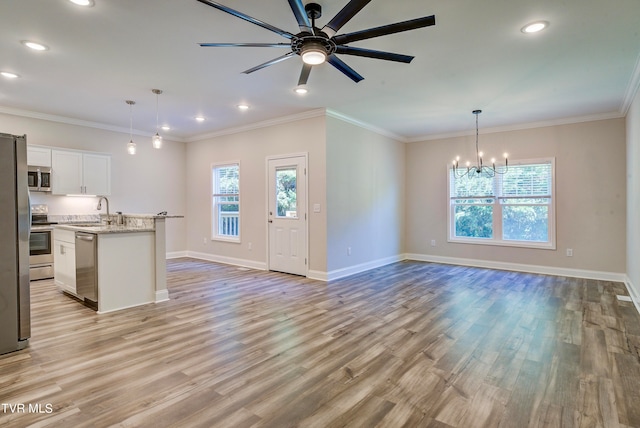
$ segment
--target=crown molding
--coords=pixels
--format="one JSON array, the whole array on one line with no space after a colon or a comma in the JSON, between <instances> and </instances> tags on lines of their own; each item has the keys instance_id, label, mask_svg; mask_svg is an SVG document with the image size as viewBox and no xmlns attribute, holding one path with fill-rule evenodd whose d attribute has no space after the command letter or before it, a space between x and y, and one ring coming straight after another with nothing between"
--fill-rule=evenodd
<instances>
[{"instance_id":1,"label":"crown molding","mask_svg":"<svg viewBox=\"0 0 640 428\"><path fill-rule=\"evenodd\" d=\"M485 134L540 128L595 121L621 118L626 116L620 112L610 112L608 113L563 118L551 120L510 125L490 128L482 128L480 133ZM464 136L475 135L475 129L465 131L428 135L408 139L407 143L412 143L450 138L460 137Z\"/></svg>"},{"instance_id":2,"label":"crown molding","mask_svg":"<svg viewBox=\"0 0 640 428\"><path fill-rule=\"evenodd\" d=\"M297 121L311 118L320 117L325 115L325 109L316 109L290 115L258 122L246 125L221 130L188 138L183 141L188 142L195 142L217 137L245 132L249 131L273 126Z\"/></svg>"},{"instance_id":3,"label":"crown molding","mask_svg":"<svg viewBox=\"0 0 640 428\"><path fill-rule=\"evenodd\" d=\"M0 113L16 116L36 119L59 123L98 129L126 134L130 134L130 129L122 127L104 124L103 123L88 121L55 115L1 106L0 107ZM132 134L139 136L147 137L151 138L154 134L133 129ZM179 139L173 138L168 138L174 141L180 141Z\"/></svg>"},{"instance_id":4,"label":"crown molding","mask_svg":"<svg viewBox=\"0 0 640 428\"><path fill-rule=\"evenodd\" d=\"M404 143L409 142L407 138L370 124L366 123L348 116L342 113L330 109L326 109L327 116L335 118L359 127L376 133L381 135Z\"/></svg>"}]
</instances>

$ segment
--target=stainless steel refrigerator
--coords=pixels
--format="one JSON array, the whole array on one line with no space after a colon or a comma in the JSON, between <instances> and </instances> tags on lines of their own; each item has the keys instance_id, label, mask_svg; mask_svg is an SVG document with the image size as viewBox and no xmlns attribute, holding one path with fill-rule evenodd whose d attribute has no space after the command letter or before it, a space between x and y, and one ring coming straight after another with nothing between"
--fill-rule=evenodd
<instances>
[{"instance_id":1,"label":"stainless steel refrigerator","mask_svg":"<svg viewBox=\"0 0 640 428\"><path fill-rule=\"evenodd\" d=\"M17 136L0 133L0 355L26 347L31 333L29 275L29 254L30 212L27 177L26 136Z\"/></svg>"}]
</instances>

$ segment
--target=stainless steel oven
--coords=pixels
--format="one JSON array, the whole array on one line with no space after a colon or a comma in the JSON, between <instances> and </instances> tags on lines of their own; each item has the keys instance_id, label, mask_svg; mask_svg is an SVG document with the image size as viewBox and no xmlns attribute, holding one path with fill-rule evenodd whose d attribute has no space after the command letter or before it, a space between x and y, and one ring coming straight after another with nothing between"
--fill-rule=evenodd
<instances>
[{"instance_id":1,"label":"stainless steel oven","mask_svg":"<svg viewBox=\"0 0 640 428\"><path fill-rule=\"evenodd\" d=\"M32 226L29 242L29 248L30 280L48 279L54 277L53 261L53 227L48 225Z\"/></svg>"},{"instance_id":2,"label":"stainless steel oven","mask_svg":"<svg viewBox=\"0 0 640 428\"><path fill-rule=\"evenodd\" d=\"M48 207L44 204L31 205L31 229L29 241L29 250L30 280L48 279L54 277L54 270L53 265L54 261L53 252L53 225L56 222L49 222L48 217Z\"/></svg>"}]
</instances>

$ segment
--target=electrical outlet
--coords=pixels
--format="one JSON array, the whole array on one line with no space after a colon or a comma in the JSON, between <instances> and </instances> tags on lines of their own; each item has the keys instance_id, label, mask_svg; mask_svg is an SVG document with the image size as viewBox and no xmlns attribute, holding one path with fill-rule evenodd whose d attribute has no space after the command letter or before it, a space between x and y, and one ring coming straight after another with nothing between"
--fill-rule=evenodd
<instances>
[{"instance_id":1,"label":"electrical outlet","mask_svg":"<svg viewBox=\"0 0 640 428\"><path fill-rule=\"evenodd\" d=\"M203 245L206 245L207 243L207 238L205 237L203 237Z\"/></svg>"},{"instance_id":2,"label":"electrical outlet","mask_svg":"<svg viewBox=\"0 0 640 428\"><path fill-rule=\"evenodd\" d=\"M347 247L347 255L350 256L351 254L351 247L349 247L351 246Z\"/></svg>"},{"instance_id":3,"label":"electrical outlet","mask_svg":"<svg viewBox=\"0 0 640 428\"><path fill-rule=\"evenodd\" d=\"M437 246L436 245L436 240L434 239L432 239L430 245L433 247Z\"/></svg>"},{"instance_id":4,"label":"electrical outlet","mask_svg":"<svg viewBox=\"0 0 640 428\"><path fill-rule=\"evenodd\" d=\"M573 249L569 248L567 248L566 251L566 256L568 257L572 257L573 255Z\"/></svg>"},{"instance_id":5,"label":"electrical outlet","mask_svg":"<svg viewBox=\"0 0 640 428\"><path fill-rule=\"evenodd\" d=\"M252 244L250 241L248 244L248 250L251 251L252 249Z\"/></svg>"}]
</instances>

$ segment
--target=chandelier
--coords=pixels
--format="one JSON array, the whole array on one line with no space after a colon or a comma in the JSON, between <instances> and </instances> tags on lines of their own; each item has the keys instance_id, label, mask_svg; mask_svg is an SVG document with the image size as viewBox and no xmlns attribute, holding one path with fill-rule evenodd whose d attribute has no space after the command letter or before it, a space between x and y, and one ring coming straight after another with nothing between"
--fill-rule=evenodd
<instances>
[{"instance_id":1,"label":"chandelier","mask_svg":"<svg viewBox=\"0 0 640 428\"><path fill-rule=\"evenodd\" d=\"M470 161L467 161L465 167L461 168L459 166L460 157L458 156L453 161L453 172L456 178L462 178L466 176L472 177L473 176L479 176L483 175L486 177L492 177L496 174L505 174L508 170L508 153L503 153L504 161L504 169L499 164L497 169L495 157L490 160L491 166L487 166L483 164L483 152L479 151L478 140L479 131L478 130L478 116L483 110L475 110L472 112L476 117L476 138L475 142L476 154L476 164L472 166Z\"/></svg>"}]
</instances>

